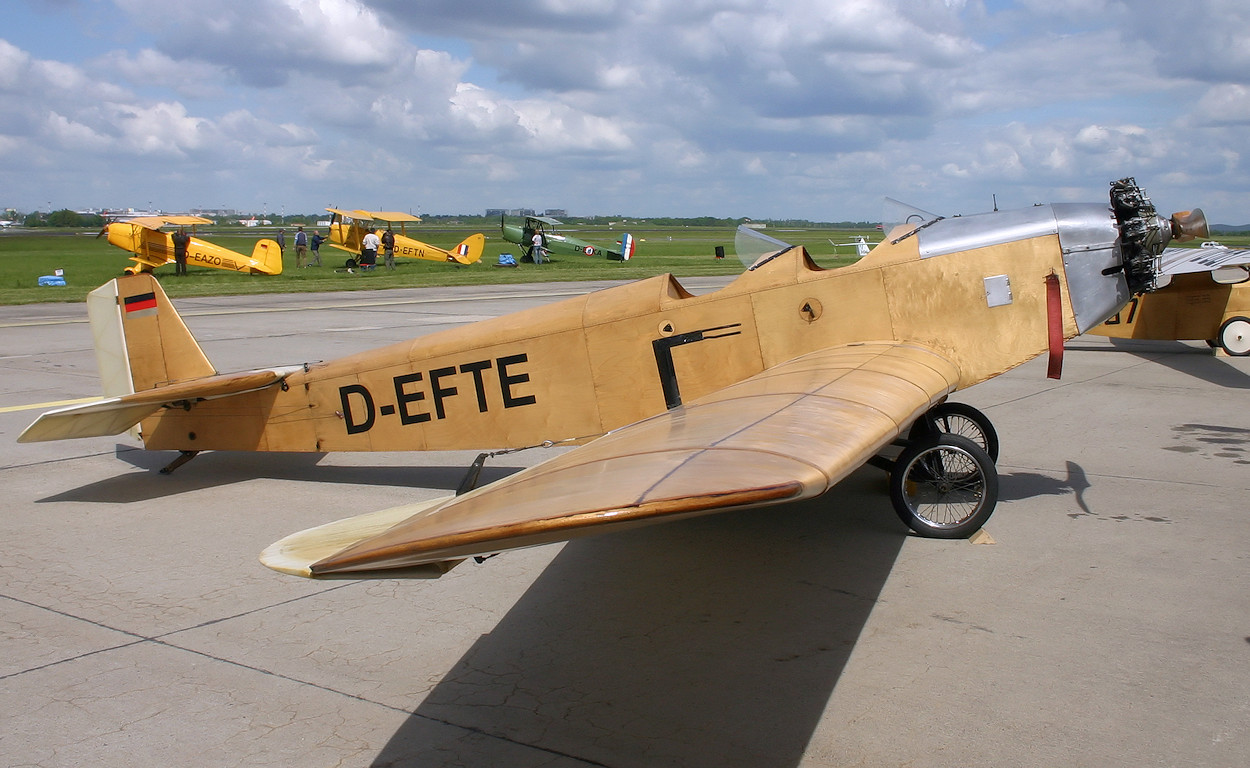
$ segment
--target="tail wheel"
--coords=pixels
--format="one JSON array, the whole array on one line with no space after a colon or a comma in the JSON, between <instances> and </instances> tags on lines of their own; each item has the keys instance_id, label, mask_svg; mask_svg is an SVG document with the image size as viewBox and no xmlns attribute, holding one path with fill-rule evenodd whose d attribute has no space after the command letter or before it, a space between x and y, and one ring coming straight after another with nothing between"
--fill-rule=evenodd
<instances>
[{"instance_id":1,"label":"tail wheel","mask_svg":"<svg viewBox=\"0 0 1250 768\"><path fill-rule=\"evenodd\" d=\"M890 477L890 495L896 514L912 530L922 537L952 539L969 537L983 526L992 514L998 499L998 475L993 462L985 450L968 438L953 434L941 433L924 436L908 445L896 459Z\"/></svg>"},{"instance_id":2,"label":"tail wheel","mask_svg":"<svg viewBox=\"0 0 1250 768\"><path fill-rule=\"evenodd\" d=\"M933 432L957 435L973 440L988 456L995 463L999 456L999 441L996 431L988 418L979 410L966 404L954 402L944 402L932 408L912 425L908 439L913 442Z\"/></svg>"},{"instance_id":3,"label":"tail wheel","mask_svg":"<svg viewBox=\"0 0 1250 768\"><path fill-rule=\"evenodd\" d=\"M1221 326L1218 332L1217 344L1230 356L1245 356L1250 355L1250 318L1237 316L1226 320Z\"/></svg>"}]
</instances>

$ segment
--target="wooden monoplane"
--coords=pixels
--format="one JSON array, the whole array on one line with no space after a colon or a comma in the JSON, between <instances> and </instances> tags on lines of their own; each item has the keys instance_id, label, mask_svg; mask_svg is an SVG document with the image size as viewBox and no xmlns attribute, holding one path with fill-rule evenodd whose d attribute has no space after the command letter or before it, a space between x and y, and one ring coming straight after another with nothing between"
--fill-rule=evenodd
<instances>
[{"instance_id":1,"label":"wooden monoplane","mask_svg":"<svg viewBox=\"0 0 1250 768\"><path fill-rule=\"evenodd\" d=\"M407 224L421 222L419 217L406 213L326 208L332 215L328 241L334 247L354 254L345 261L347 267L354 268L358 262L356 256L360 254L364 238L370 231L380 235L394 224L399 224L400 232L392 230L395 240L395 256L399 257L465 265L473 264L480 260L485 244L485 236L479 233L471 235L448 251L420 241L408 235L406 228ZM387 224L386 228L378 227L375 222ZM380 251L377 258L383 258Z\"/></svg>"},{"instance_id":2,"label":"wooden monoplane","mask_svg":"<svg viewBox=\"0 0 1250 768\"><path fill-rule=\"evenodd\" d=\"M692 296L669 274L331 361L222 374L214 369L151 276L122 277L94 291L88 302L105 382L105 399L43 413L19 438L24 441L117 434L137 424L146 449L181 451L175 465L203 450L336 451L487 449L566 444L580 446L492 484L470 490L483 453L456 497L406 506L304 531L274 544L261 558L274 569L315 578L436 574L471 556L651 523L819 496L866 462L888 468L893 505L903 521L924 537L966 537L982 526L997 503L996 438L983 414L946 400L952 393L1003 373L1049 350L1052 376L1057 376L1064 341L1101 324L1137 293L1153 289L1164 245L1204 230L1200 215L1161 216L1131 178L1112 183L1110 204L1061 204L919 222L894 228L865 258L850 266L823 271L797 246L764 255L727 288Z\"/></svg>"},{"instance_id":3,"label":"wooden monoplane","mask_svg":"<svg viewBox=\"0 0 1250 768\"><path fill-rule=\"evenodd\" d=\"M123 270L126 274L149 273L161 266L174 263L174 247L172 233L161 231L162 226L192 227L213 222L209 219L196 216L175 216L149 216L108 223L96 237L107 235L110 244L132 253L131 259L135 264ZM282 273L281 252L276 242L270 239L262 239L257 242L250 257L201 239L192 234L188 247L188 266L200 266L252 274L277 275Z\"/></svg>"},{"instance_id":4,"label":"wooden monoplane","mask_svg":"<svg viewBox=\"0 0 1250 768\"><path fill-rule=\"evenodd\" d=\"M1160 269L1164 277L1156 291L1130 299L1129 304L1102 324L1090 330L1090 334L1116 338L1151 340L1184 340L1205 341L1211 346L1233 356L1250 356L1250 250L1229 248L1212 241L1197 248L1167 248L1162 255Z\"/></svg>"}]
</instances>

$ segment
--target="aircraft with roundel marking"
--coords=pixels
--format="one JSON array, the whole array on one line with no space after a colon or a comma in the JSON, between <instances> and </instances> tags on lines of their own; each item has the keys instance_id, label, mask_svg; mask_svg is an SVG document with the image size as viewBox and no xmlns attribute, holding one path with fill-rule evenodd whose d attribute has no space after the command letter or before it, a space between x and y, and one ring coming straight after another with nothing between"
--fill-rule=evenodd
<instances>
[{"instance_id":1,"label":"aircraft with roundel marking","mask_svg":"<svg viewBox=\"0 0 1250 768\"><path fill-rule=\"evenodd\" d=\"M358 266L364 237L371 232L380 236L389 229L395 235L395 257L407 258L464 265L469 265L479 261L485 246L485 236L479 233L471 235L450 249L443 249L418 240L408 234L405 226L421 222L421 217L401 212L327 209L332 215L329 233L329 243L334 247L352 254L345 262L345 267L352 268ZM393 230L393 224L400 224L399 233ZM380 227L374 222L383 222L387 227ZM383 258L380 251L377 258Z\"/></svg>"},{"instance_id":2,"label":"aircraft with roundel marking","mask_svg":"<svg viewBox=\"0 0 1250 768\"><path fill-rule=\"evenodd\" d=\"M521 252L523 261L533 261L533 239L536 233L541 239L542 247L548 254L597 257L615 261L628 261L635 255L637 240L629 233L623 234L617 250L601 247L564 233L556 229L563 224L559 220L546 216L527 215L522 226L506 223L505 217L501 215L500 226L503 239L518 246Z\"/></svg>"}]
</instances>

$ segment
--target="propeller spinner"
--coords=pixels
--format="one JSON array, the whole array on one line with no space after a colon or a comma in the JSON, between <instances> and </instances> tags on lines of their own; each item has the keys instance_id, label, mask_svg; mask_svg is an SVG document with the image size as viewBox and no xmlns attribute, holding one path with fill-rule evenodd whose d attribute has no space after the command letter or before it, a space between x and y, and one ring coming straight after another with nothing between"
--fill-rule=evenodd
<instances>
[{"instance_id":1,"label":"propeller spinner","mask_svg":"<svg viewBox=\"0 0 1250 768\"><path fill-rule=\"evenodd\" d=\"M1208 223L1202 210L1197 208L1190 211L1182 211L1173 214L1170 219L1172 236L1175 241L1182 242L1200 238L1208 238L1210 234Z\"/></svg>"}]
</instances>

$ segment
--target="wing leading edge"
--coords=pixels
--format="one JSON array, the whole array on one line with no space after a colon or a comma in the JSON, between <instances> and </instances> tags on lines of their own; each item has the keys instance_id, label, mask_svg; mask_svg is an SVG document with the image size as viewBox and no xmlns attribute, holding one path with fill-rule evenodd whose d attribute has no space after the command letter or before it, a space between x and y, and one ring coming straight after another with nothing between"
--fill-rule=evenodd
<instances>
[{"instance_id":1,"label":"wing leading edge","mask_svg":"<svg viewBox=\"0 0 1250 768\"><path fill-rule=\"evenodd\" d=\"M261 561L284 572L316 577L386 575L386 569L405 569L647 523L812 497L825 492L895 439L913 421L955 389L960 373L953 363L932 350L915 344L883 342L842 346L802 356L684 406L615 431L588 444L475 491L428 506L378 532L376 517L350 545L341 527L334 531L334 545L317 541L319 528L292 535L267 549ZM319 553L302 565L293 565L288 555L298 551Z\"/></svg>"}]
</instances>

